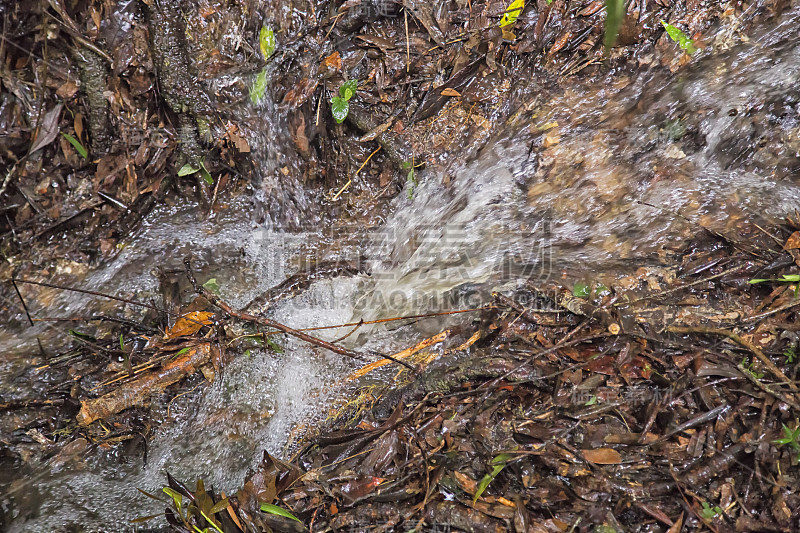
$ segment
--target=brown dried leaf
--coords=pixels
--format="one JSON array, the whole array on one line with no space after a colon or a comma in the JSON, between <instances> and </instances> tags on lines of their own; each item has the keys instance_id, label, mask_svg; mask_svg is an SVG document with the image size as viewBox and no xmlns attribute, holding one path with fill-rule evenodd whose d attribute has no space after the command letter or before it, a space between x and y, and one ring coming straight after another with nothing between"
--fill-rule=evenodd
<instances>
[{"instance_id":1,"label":"brown dried leaf","mask_svg":"<svg viewBox=\"0 0 800 533\"><path fill-rule=\"evenodd\" d=\"M597 448L597 449L585 450L583 452L584 458L588 461L597 464L621 464L621 456L614 448Z\"/></svg>"},{"instance_id":2,"label":"brown dried leaf","mask_svg":"<svg viewBox=\"0 0 800 533\"><path fill-rule=\"evenodd\" d=\"M200 330L203 326L213 324L209 317L213 317L214 312L194 311L181 316L171 328L165 333L165 339L170 339L178 337L191 335Z\"/></svg>"},{"instance_id":3,"label":"brown dried leaf","mask_svg":"<svg viewBox=\"0 0 800 533\"><path fill-rule=\"evenodd\" d=\"M323 75L331 74L335 72L341 71L342 63L340 53L337 51L332 54L328 56L321 62L320 67L320 73Z\"/></svg>"},{"instance_id":4,"label":"brown dried leaf","mask_svg":"<svg viewBox=\"0 0 800 533\"><path fill-rule=\"evenodd\" d=\"M800 249L800 231L796 231L790 235L783 247L784 250Z\"/></svg>"},{"instance_id":5,"label":"brown dried leaf","mask_svg":"<svg viewBox=\"0 0 800 533\"><path fill-rule=\"evenodd\" d=\"M48 145L58 136L59 128L60 113L63 105L59 103L55 107L45 114L40 124L37 136L30 149L31 154L32 153Z\"/></svg>"}]
</instances>

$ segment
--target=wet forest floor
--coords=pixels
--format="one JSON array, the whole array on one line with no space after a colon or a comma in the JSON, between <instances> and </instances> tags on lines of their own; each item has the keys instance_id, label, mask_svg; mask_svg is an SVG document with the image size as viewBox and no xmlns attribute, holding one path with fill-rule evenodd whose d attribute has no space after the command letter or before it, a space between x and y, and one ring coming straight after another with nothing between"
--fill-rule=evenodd
<instances>
[{"instance_id":1,"label":"wet forest floor","mask_svg":"<svg viewBox=\"0 0 800 533\"><path fill-rule=\"evenodd\" d=\"M273 2L51 2L2 7L0 138L0 275L66 287L88 268L112 259L155 206L196 201L199 217L215 218L238 198L264 194L252 202L254 217L268 218L287 228L345 220L369 226L379 223L393 197L409 194L425 175L448 176L450 164L474 156L497 129L529 111L537 90L561 90L574 79L612 85L620 74L643 69L681 71L693 58L666 33L662 20L683 31L702 54L727 46L793 5L789 2L630 1L611 52L603 50L604 1L530 1L514 24L502 27L504 2ZM390 385L365 391L332 421L302 438L286 461L267 456L235 496L169 478L172 505L165 517L174 531L671 531L793 531L800 528L800 389L796 317L800 259L800 221L792 214L784 224L723 234L698 226L697 236L661 267L633 268L609 288L595 281L568 287L522 280L461 326L445 330L381 362L398 368ZM38 397L0 398L3 489L12 488L25 464L44 455L66 456L91 444L139 454L154 426L142 405L175 397L178 384L191 379L213 380L236 354L221 350L219 340L236 320L291 335L347 357L367 357L219 301L212 286L193 285L198 298L175 302L175 284L188 285L193 271L165 273L161 301L136 318L108 316L93 336L79 336L55 357L43 348L41 366L27 374ZM26 322L14 284L4 283L0 317L12 327ZM257 142L261 114L275 114L272 145ZM337 115L348 79L358 81L345 118ZM542 130L539 149L560 142L552 127ZM0 525L17 517L14 505L4 501ZM41 285L25 285L26 298L46 298Z\"/></svg>"}]
</instances>

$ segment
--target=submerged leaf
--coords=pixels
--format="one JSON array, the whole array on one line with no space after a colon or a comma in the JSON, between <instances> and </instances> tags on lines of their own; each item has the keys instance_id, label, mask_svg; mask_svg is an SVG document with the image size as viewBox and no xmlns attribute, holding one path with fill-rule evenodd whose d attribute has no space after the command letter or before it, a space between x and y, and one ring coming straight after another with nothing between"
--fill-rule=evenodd
<instances>
[{"instance_id":1,"label":"submerged leaf","mask_svg":"<svg viewBox=\"0 0 800 533\"><path fill-rule=\"evenodd\" d=\"M583 282L576 282L573 287L573 295L578 298L588 298L590 294L590 289L589 285Z\"/></svg>"},{"instance_id":2,"label":"submerged leaf","mask_svg":"<svg viewBox=\"0 0 800 533\"><path fill-rule=\"evenodd\" d=\"M524 0L514 0L508 7L505 12L500 22L500 26L501 28L511 24L515 23L522 12L524 8Z\"/></svg>"},{"instance_id":3,"label":"submerged leaf","mask_svg":"<svg viewBox=\"0 0 800 533\"><path fill-rule=\"evenodd\" d=\"M219 292L220 288L216 278L209 278L203 285L204 288L218 295L219 295Z\"/></svg>"},{"instance_id":4,"label":"submerged leaf","mask_svg":"<svg viewBox=\"0 0 800 533\"><path fill-rule=\"evenodd\" d=\"M273 30L266 25L261 28L259 35L259 41L260 49L264 58L267 59L275 52L277 45Z\"/></svg>"},{"instance_id":5,"label":"submerged leaf","mask_svg":"<svg viewBox=\"0 0 800 533\"><path fill-rule=\"evenodd\" d=\"M250 96L251 102L255 105L259 103L263 98L266 91L268 79L266 69L263 69L255 78L250 88Z\"/></svg>"}]
</instances>

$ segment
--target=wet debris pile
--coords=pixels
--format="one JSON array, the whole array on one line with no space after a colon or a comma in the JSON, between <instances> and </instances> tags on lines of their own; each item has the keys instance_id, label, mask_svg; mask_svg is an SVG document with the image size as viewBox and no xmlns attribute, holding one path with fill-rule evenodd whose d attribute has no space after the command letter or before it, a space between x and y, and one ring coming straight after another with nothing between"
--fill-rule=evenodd
<instances>
[{"instance_id":1,"label":"wet debris pile","mask_svg":"<svg viewBox=\"0 0 800 533\"><path fill-rule=\"evenodd\" d=\"M248 145L208 84L219 69L197 57L196 45L177 3L71 1L51 0L47 2L13 2L1 8L2 40L0 51L0 253L40 265L56 257L87 263L114 255L116 247L154 206L183 197L203 199L207 211L247 168ZM248 51L218 44L216 60L243 61ZM193 14L188 24L199 24L200 14ZM204 34L213 33L209 20Z\"/></svg>"},{"instance_id":2,"label":"wet debris pile","mask_svg":"<svg viewBox=\"0 0 800 533\"><path fill-rule=\"evenodd\" d=\"M495 303L470 329L449 331L424 346L435 359L405 386L375 394L366 415L344 414L336 425L301 443L288 463L267 455L239 492L228 497L203 488L193 491L170 478L168 494L181 494L180 509L171 508L166 516L175 531L191 531L193 526L226 531L630 531L793 531L800 527L800 392L796 314L799 308L800 233L791 228L776 242L780 230L743 235L740 241L713 247L702 237L671 267L646 266L607 288L600 282L578 283L569 290L559 286L527 283L495 295Z\"/></svg>"}]
</instances>

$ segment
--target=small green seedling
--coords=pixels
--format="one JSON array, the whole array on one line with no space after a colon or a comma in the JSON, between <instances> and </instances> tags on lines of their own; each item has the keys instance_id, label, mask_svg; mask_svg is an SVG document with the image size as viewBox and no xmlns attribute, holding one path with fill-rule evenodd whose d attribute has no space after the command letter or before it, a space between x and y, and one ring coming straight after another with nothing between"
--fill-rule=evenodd
<instances>
[{"instance_id":1,"label":"small green seedling","mask_svg":"<svg viewBox=\"0 0 800 533\"><path fill-rule=\"evenodd\" d=\"M595 405L598 403L598 399L597 395L592 395L590 399L587 401L586 401L584 405L586 406L590 406Z\"/></svg>"},{"instance_id":2,"label":"small green seedling","mask_svg":"<svg viewBox=\"0 0 800 533\"><path fill-rule=\"evenodd\" d=\"M786 358L786 362L787 364L791 364L795 362L797 354L796 353L796 347L793 345L787 348L783 353L784 357Z\"/></svg>"},{"instance_id":3,"label":"small green seedling","mask_svg":"<svg viewBox=\"0 0 800 533\"><path fill-rule=\"evenodd\" d=\"M743 369L758 381L764 377L764 373L756 372L753 366L754 362L751 360L749 364L747 362L747 355L741 360L741 366L745 368Z\"/></svg>"},{"instance_id":4,"label":"small green seedling","mask_svg":"<svg viewBox=\"0 0 800 533\"><path fill-rule=\"evenodd\" d=\"M711 520L717 516L722 514L722 509L718 506L711 507L709 503L704 501L702 504L702 509L700 513L701 517L706 520Z\"/></svg>"},{"instance_id":5,"label":"small green seedling","mask_svg":"<svg viewBox=\"0 0 800 533\"><path fill-rule=\"evenodd\" d=\"M685 35L680 29L662 20L660 20L670 38L674 41L678 43L680 48L684 50L689 55L694 54L697 50L691 38Z\"/></svg>"},{"instance_id":6,"label":"small green seedling","mask_svg":"<svg viewBox=\"0 0 800 533\"><path fill-rule=\"evenodd\" d=\"M358 81L354 79L346 82L339 88L339 96L336 96L331 99L332 114L337 123L340 124L346 119L349 113L349 100L355 95L358 85Z\"/></svg>"},{"instance_id":7,"label":"small green seedling","mask_svg":"<svg viewBox=\"0 0 800 533\"><path fill-rule=\"evenodd\" d=\"M781 427L785 436L772 442L775 444L784 445L788 444L794 451L799 452L795 460L796 462L800 463L800 424L799 422L793 430L784 424Z\"/></svg>"},{"instance_id":8,"label":"small green seedling","mask_svg":"<svg viewBox=\"0 0 800 533\"><path fill-rule=\"evenodd\" d=\"M73 136L67 133L61 132L62 136L73 146L81 157L85 159L88 157L88 150Z\"/></svg>"}]
</instances>

